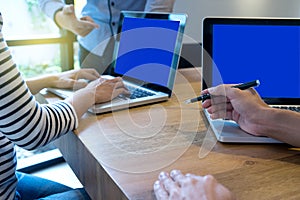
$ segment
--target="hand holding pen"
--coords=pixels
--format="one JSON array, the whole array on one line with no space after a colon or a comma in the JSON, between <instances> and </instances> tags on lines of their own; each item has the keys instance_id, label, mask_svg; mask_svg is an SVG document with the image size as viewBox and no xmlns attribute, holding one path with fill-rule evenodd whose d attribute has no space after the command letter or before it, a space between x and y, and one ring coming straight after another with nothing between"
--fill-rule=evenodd
<instances>
[{"instance_id":1,"label":"hand holding pen","mask_svg":"<svg viewBox=\"0 0 300 200\"><path fill-rule=\"evenodd\" d=\"M259 86L260 82L259 80L256 80L249 82L236 85L232 86L233 88L237 88L243 90L250 89L248 88ZM184 102L187 104L192 103L200 101L206 101L204 100L209 99L211 98L210 94L205 94L200 96L199 96L195 98L189 99Z\"/></svg>"}]
</instances>

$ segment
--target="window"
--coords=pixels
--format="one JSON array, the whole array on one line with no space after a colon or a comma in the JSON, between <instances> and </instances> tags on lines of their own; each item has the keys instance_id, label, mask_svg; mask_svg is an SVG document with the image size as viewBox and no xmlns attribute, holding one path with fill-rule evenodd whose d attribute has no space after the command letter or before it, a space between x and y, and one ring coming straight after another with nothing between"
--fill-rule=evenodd
<instances>
[{"instance_id":1,"label":"window","mask_svg":"<svg viewBox=\"0 0 300 200\"><path fill-rule=\"evenodd\" d=\"M27 77L39 75L43 72L46 73L50 73L72 69L74 65L74 53L73 44L75 40L75 36L73 34L66 31L60 31L53 21L40 11L37 0L14 0L10 1L0 1L1 12L4 19L3 32L9 46L12 51L14 58L22 73Z\"/></svg>"}]
</instances>

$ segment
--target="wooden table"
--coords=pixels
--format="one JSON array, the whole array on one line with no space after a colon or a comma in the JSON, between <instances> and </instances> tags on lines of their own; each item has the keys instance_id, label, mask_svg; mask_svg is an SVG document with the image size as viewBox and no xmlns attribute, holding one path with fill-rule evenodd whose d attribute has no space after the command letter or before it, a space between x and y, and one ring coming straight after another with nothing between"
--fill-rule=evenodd
<instances>
[{"instance_id":1,"label":"wooden table","mask_svg":"<svg viewBox=\"0 0 300 200\"><path fill-rule=\"evenodd\" d=\"M300 152L292 150L285 144L224 144L216 142L201 111L201 103L185 105L183 101L200 93L200 68L180 70L177 76L174 95L169 101L96 116L88 113L81 119L79 128L75 132L71 132L59 139L57 144L65 159L71 167L90 195L94 200L133 199L155 199L153 191L153 184L160 171L169 171L173 169L178 169L185 173L189 172L200 175L211 174L215 176L217 180L234 192L239 199L300 199Z\"/></svg>"}]
</instances>

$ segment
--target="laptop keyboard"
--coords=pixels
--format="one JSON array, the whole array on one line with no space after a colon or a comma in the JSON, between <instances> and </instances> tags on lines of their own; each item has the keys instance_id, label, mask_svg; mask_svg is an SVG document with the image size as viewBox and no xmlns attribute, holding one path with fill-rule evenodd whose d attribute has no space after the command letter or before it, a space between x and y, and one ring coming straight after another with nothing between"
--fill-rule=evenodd
<instances>
[{"instance_id":1,"label":"laptop keyboard","mask_svg":"<svg viewBox=\"0 0 300 200\"><path fill-rule=\"evenodd\" d=\"M300 107L296 106L274 106L272 107L282 109L289 110L297 112L300 112Z\"/></svg>"},{"instance_id":2,"label":"laptop keyboard","mask_svg":"<svg viewBox=\"0 0 300 200\"><path fill-rule=\"evenodd\" d=\"M125 86L127 87L131 94L129 97L131 99L135 99L145 97L152 96L156 94L152 92L151 92L141 89L127 85Z\"/></svg>"}]
</instances>

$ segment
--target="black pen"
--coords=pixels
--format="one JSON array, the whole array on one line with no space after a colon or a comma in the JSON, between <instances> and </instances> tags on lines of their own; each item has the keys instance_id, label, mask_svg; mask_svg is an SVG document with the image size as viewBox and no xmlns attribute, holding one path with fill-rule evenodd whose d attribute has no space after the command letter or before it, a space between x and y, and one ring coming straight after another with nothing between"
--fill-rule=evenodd
<instances>
[{"instance_id":1,"label":"black pen","mask_svg":"<svg viewBox=\"0 0 300 200\"><path fill-rule=\"evenodd\" d=\"M259 86L260 82L259 80L256 80L249 82L236 85L232 86L233 88L237 88L243 90L245 90L249 88ZM187 104L192 103L200 101L206 101L204 100L209 99L211 98L210 94L205 94L200 96L199 96L195 98L189 99L184 102Z\"/></svg>"}]
</instances>

